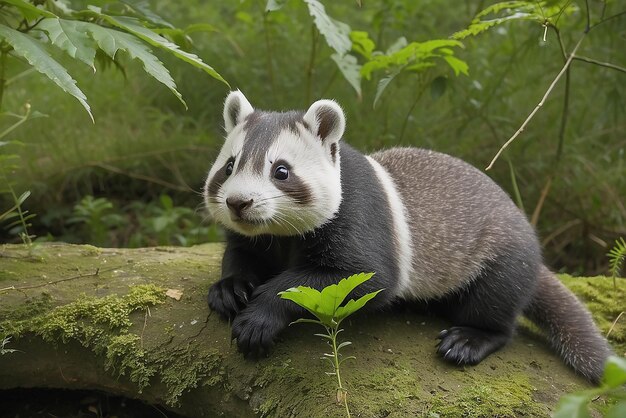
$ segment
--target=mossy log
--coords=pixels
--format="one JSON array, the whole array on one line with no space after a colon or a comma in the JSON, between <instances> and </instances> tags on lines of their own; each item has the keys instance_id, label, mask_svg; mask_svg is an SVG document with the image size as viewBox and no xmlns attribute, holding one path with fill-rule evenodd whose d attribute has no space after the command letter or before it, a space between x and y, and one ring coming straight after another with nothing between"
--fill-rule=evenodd
<instances>
[{"instance_id":1,"label":"mossy log","mask_svg":"<svg viewBox=\"0 0 626 418\"><path fill-rule=\"evenodd\" d=\"M211 244L187 248L108 249L62 244L39 244L31 248L7 245L0 247L0 337L8 337L0 356L0 389L23 388L59 388L100 390L161 405L188 417L216 416L345 417L344 406L337 404L334 378L326 375L326 363L319 360L326 347L314 333L319 331L311 324L296 324L282 335L270 357L257 361L244 360L231 342L229 325L210 313L205 300L209 286L219 278L222 245ZM406 310L357 317L346 323L342 337L354 343L344 353L357 356L355 361L345 363L342 375L348 388L348 401L354 417L448 416L550 416L562 394L589 386L565 366L538 335L522 328L513 342L475 367L458 367L442 362L435 354L435 337L447 324L442 320ZM596 308L597 320L606 333L626 300L623 286L614 291L610 278L575 279L565 277L565 282ZM612 331L613 343L623 354L625 328L617 324Z\"/></svg>"}]
</instances>

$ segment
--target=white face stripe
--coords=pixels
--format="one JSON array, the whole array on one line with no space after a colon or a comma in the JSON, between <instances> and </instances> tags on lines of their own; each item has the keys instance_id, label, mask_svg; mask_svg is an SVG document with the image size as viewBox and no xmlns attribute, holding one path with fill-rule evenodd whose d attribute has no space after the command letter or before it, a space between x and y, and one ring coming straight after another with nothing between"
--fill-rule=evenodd
<instances>
[{"instance_id":1,"label":"white face stripe","mask_svg":"<svg viewBox=\"0 0 626 418\"><path fill-rule=\"evenodd\" d=\"M414 285L411 282L412 274L413 246L409 227L407 211L390 175L379 163L369 156L365 156L374 169L375 172L384 189L390 209L393 226L394 236L397 252L397 261L399 270L398 285L396 292L396 296L400 296L404 298L412 294Z\"/></svg>"},{"instance_id":2,"label":"white face stripe","mask_svg":"<svg viewBox=\"0 0 626 418\"><path fill-rule=\"evenodd\" d=\"M338 210L341 202L341 185L339 155L336 155L334 161L321 142L302 126L298 125L299 135L288 129L283 129L273 140L264 154L255 154L255 158L264 158L262 162L251 162L239 167L239 158L235 159L233 173L219 186L219 191L214 198L208 196L209 185L214 177L222 175L217 171L223 169L228 160L234 156L238 157L243 149L246 133L240 124L235 128L227 138L208 176L205 188L205 199L207 208L215 220L227 228L248 236L263 234L286 235L300 235L313 230L332 219ZM238 197L255 200L254 206L247 211L250 218L254 219L259 224L247 225L232 221L225 200L229 197ZM271 172L274 163L281 160L290 166L293 181L290 187L296 187L296 193L290 195L289 190L281 191L282 185L274 183ZM297 191L305 188L311 195L306 203L297 200ZM255 171L255 167L262 167L262 172Z\"/></svg>"}]
</instances>

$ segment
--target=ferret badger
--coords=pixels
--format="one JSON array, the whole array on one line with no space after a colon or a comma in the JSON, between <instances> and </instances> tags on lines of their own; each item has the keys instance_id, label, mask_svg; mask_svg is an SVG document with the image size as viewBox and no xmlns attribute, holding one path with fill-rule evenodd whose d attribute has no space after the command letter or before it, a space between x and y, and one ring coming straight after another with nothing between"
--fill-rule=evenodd
<instances>
[{"instance_id":1,"label":"ferret badger","mask_svg":"<svg viewBox=\"0 0 626 418\"><path fill-rule=\"evenodd\" d=\"M223 114L227 137L209 173L204 190L205 203L212 217L227 229L227 243L223 259L221 280L211 287L208 296L209 307L232 322L232 334L243 354L266 355L276 336L293 320L306 315L304 310L292 303L278 299L277 293L300 284L320 289L356 272L375 272L374 277L353 291L352 298L383 288L387 289L367 304L368 309L380 309L398 300L421 301L448 317L453 326L440 332L437 352L446 360L460 364L476 364L509 341L521 313L546 330L552 344L567 364L591 381L598 382L611 350L583 306L543 264L539 242L531 225L506 193L481 171L456 158L436 152L414 148L394 148L366 156L341 141L345 126L344 112L333 100L319 100L305 112L270 112L255 110L241 92L235 90L227 97Z\"/></svg>"}]
</instances>

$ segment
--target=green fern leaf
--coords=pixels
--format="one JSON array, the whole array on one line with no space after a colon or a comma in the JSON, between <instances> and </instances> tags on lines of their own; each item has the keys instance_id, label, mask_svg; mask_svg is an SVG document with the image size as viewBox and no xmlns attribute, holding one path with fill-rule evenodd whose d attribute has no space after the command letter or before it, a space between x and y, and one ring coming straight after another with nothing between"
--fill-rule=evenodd
<instances>
[{"instance_id":1,"label":"green fern leaf","mask_svg":"<svg viewBox=\"0 0 626 418\"><path fill-rule=\"evenodd\" d=\"M111 59L115 59L117 52L121 50L125 52L133 59L138 59L142 64L145 71L150 75L170 89L171 92L186 106L185 102L168 70L163 64L152 52L149 47L133 36L129 34L115 29L107 28L92 23L75 21L74 23L76 31L89 34L99 48L103 50Z\"/></svg>"},{"instance_id":2,"label":"green fern leaf","mask_svg":"<svg viewBox=\"0 0 626 418\"><path fill-rule=\"evenodd\" d=\"M70 56L83 62L89 66L95 71L94 63L96 52L96 44L93 39L89 38L86 32L78 30L81 22L56 18L49 18L40 22L38 28L47 33L51 43L64 51Z\"/></svg>"},{"instance_id":3,"label":"green fern leaf","mask_svg":"<svg viewBox=\"0 0 626 418\"><path fill-rule=\"evenodd\" d=\"M577 10L577 6L570 4L572 2L551 2L551 5L547 2L525 1L507 1L494 4L479 12L466 29L457 32L452 35L452 39L463 39L470 36L475 36L484 32L494 27L510 21L519 20L535 21L542 24L549 22L554 25L557 22L551 20L556 16L559 16L564 13L570 14Z\"/></svg>"},{"instance_id":4,"label":"green fern leaf","mask_svg":"<svg viewBox=\"0 0 626 418\"><path fill-rule=\"evenodd\" d=\"M18 31L4 25L0 25L0 37L13 47L12 53L26 59L32 67L48 77L62 89L76 98L87 111L93 122L93 117L85 95L77 86L75 81L69 74L65 68L52 58L43 46L38 41L31 37Z\"/></svg>"},{"instance_id":5,"label":"green fern leaf","mask_svg":"<svg viewBox=\"0 0 626 418\"><path fill-rule=\"evenodd\" d=\"M619 277L621 271L625 260L626 260L626 243L623 238L619 238L619 239L615 241L615 246L611 249L607 255L609 257L610 273L613 278Z\"/></svg>"},{"instance_id":6,"label":"green fern leaf","mask_svg":"<svg viewBox=\"0 0 626 418\"><path fill-rule=\"evenodd\" d=\"M53 18L57 16L49 11L37 7L33 4L27 1L21 0L2 0L2 3L6 3L16 7L20 12L25 19L29 20L33 20L41 16Z\"/></svg>"},{"instance_id":7,"label":"green fern leaf","mask_svg":"<svg viewBox=\"0 0 626 418\"><path fill-rule=\"evenodd\" d=\"M108 23L125 31L139 38L150 45L163 49L167 51L176 57L204 71L214 78L228 85L227 81L214 69L210 66L202 61L199 57L194 54L183 51L177 45L173 43L149 29L141 25L140 21L134 18L121 16L109 16L101 13L99 9L89 5L91 12Z\"/></svg>"}]
</instances>

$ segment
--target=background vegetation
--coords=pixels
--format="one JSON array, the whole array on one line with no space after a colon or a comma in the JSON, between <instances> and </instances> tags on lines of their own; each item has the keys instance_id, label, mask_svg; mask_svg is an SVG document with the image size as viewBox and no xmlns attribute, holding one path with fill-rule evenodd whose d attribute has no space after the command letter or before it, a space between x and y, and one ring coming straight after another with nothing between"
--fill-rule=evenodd
<instances>
[{"instance_id":1,"label":"background vegetation","mask_svg":"<svg viewBox=\"0 0 626 418\"><path fill-rule=\"evenodd\" d=\"M283 7L267 14L267 0L247 0L235 2L190 0L183 2L150 1L151 8L178 28L201 23L203 30L189 34L191 42L183 45L216 69L233 87L241 89L256 107L270 109L306 108L314 99L336 98L347 112L348 124L345 140L365 151L399 145L414 145L451 153L483 169L536 105L564 63L564 53L572 50L590 22L622 13L626 7L621 1L551 1L569 7L558 21L558 32L536 20L513 20L474 37L462 39L464 48L452 48L454 56L468 63L468 75L439 59L433 67L399 71L373 107L379 83L399 68L383 68L362 80L360 95L342 75L331 56L335 53L316 29L305 4L299 0L269 2ZM220 232L203 219L200 192L204 178L222 142L221 107L229 88L195 68L161 54L187 104L188 111L170 91L141 71L137 62L121 58L116 65L99 66L95 75L90 68L59 55L54 57L67 66L89 98L95 125L79 103L36 72L23 73L27 64L12 60L5 77L12 82L4 97L3 108L19 114L28 102L33 110L49 116L30 120L4 138L21 142L1 151L20 156L9 175L17 194L32 191L23 206L37 216L30 220L36 238L110 246L187 245L220 238ZM620 15L591 30L580 45L578 55L613 64L617 69L577 60L533 120L488 174L510 193L537 224L551 266L573 273L607 273L606 253L618 236L626 236L626 92L625 15ZM356 1L324 2L330 16L349 25L353 31L366 31L378 51L388 51L403 36L408 42L447 38L468 26L476 14L494 1L422 0L384 0L360 4ZM1 229L0 241L19 242L19 225ZM0 209L14 206L9 194L0 194ZM356 48L352 55L362 64L366 59ZM1 130L14 123L4 117Z\"/></svg>"}]
</instances>

